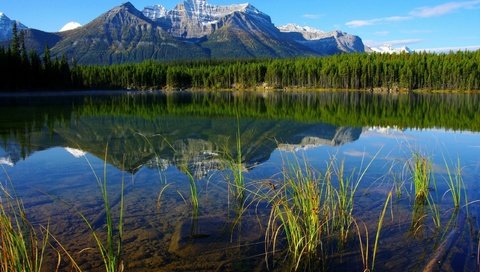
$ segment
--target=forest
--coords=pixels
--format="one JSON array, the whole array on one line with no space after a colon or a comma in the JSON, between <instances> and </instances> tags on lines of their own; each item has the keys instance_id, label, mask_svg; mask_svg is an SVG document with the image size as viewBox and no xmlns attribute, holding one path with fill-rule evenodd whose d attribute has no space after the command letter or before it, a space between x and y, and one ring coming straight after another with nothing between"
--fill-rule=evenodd
<instances>
[{"instance_id":1,"label":"forest","mask_svg":"<svg viewBox=\"0 0 480 272\"><path fill-rule=\"evenodd\" d=\"M0 49L0 72L5 79L0 82L0 90L4 91L46 89L50 90L87 89L212 89L250 89L254 88L283 89L295 88L304 89L326 89L404 91L417 90L450 90L461 91L480 90L480 50L472 52L462 51L446 53L433 53L419 52L415 53L387 54L372 53L344 54L325 57L311 57L288 59L215 60L203 60L187 62L162 62L148 61L137 63L103 66L99 65L83 66L77 65L75 60L69 60L65 57L52 60L48 47L41 56L35 52L26 52L22 31L18 35L14 29L14 38L9 47Z\"/></svg>"}]
</instances>

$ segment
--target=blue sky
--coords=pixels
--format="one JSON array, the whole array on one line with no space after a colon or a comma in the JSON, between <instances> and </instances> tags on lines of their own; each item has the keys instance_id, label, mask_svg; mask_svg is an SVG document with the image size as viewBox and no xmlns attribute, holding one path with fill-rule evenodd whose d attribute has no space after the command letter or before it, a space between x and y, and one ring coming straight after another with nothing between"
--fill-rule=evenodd
<instances>
[{"instance_id":1,"label":"blue sky","mask_svg":"<svg viewBox=\"0 0 480 272\"><path fill-rule=\"evenodd\" d=\"M381 0L363 1L277 0L250 0L250 3L271 16L274 24L279 25L290 23L311 26L326 31L337 29L360 36L366 44L373 46L380 46L387 43L397 47L406 45L414 49L451 48L480 47L480 0L452 1L437 1L433 0L413 1L389 1ZM58 0L0 0L0 12L4 12L9 18L19 20L27 26L47 31L56 31L69 21L75 21L85 24L109 9L122 3L127 0L84 0L80 1ZM140 10L149 5L161 4L170 9L182 0L130 0ZM247 2L245 0L209 0L210 4L220 5Z\"/></svg>"}]
</instances>

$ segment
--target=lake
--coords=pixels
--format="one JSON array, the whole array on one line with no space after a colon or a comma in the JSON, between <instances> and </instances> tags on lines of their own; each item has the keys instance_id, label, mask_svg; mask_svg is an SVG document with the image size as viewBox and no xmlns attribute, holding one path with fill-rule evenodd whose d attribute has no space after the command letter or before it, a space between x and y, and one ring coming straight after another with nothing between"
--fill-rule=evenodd
<instances>
[{"instance_id":1,"label":"lake","mask_svg":"<svg viewBox=\"0 0 480 272\"><path fill-rule=\"evenodd\" d=\"M94 232L104 239L106 216L101 187L105 184L115 229L123 206L122 260L126 271L286 271L293 269L319 271L362 271L373 264L378 271L427 271L431 260L444 271L472 271L478 269L480 178L480 94L374 94L367 92L195 92L180 91L176 92L91 92L0 95L0 163L3 170L0 175L3 189L2 204L14 195L22 200L29 222L40 231L42 226L58 241L52 243L58 249L60 243L84 271L102 271L103 264L93 236ZM45 271L53 271L57 261L55 253L50 249L46 254ZM295 248L294 225L307 229ZM415 184L422 176L429 180L423 192ZM61 249L64 258L61 263L62 270L70 270L72 265Z\"/></svg>"}]
</instances>

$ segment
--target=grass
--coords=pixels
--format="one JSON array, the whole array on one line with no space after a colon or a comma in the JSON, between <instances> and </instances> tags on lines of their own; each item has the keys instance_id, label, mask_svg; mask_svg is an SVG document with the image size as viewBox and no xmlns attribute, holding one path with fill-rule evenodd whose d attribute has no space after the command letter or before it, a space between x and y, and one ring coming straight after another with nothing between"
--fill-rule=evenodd
<instances>
[{"instance_id":1,"label":"grass","mask_svg":"<svg viewBox=\"0 0 480 272\"><path fill-rule=\"evenodd\" d=\"M182 165L181 168L182 172L184 172L187 176L189 182L190 194L190 201L194 215L198 215L199 207L198 193L197 186L195 179L193 175L186 165Z\"/></svg>"},{"instance_id":2,"label":"grass","mask_svg":"<svg viewBox=\"0 0 480 272\"><path fill-rule=\"evenodd\" d=\"M231 177L226 178L228 182L230 195L233 197L235 205L235 209L237 212L237 217L241 216L245 206L246 198L246 185L245 178L243 173L244 169L243 167L242 152L242 145L240 129L239 118L237 113L237 125L235 145L235 156L228 151L228 147L225 147L226 167L228 169L231 171Z\"/></svg>"},{"instance_id":3,"label":"grass","mask_svg":"<svg viewBox=\"0 0 480 272\"><path fill-rule=\"evenodd\" d=\"M261 195L261 190L251 191L245 187L245 178L242 171L241 150L241 141L237 138L237 157L231 160L232 179L229 183L229 191L242 206L249 199L257 197L267 201L271 207L266 226L265 238L266 256L281 248L291 270L317 270L327 267L329 258L333 253L343 251L342 245L350 246L351 233L356 230L360 245L360 253L364 271L374 271L381 234L388 206L392 201L392 195L398 192L403 185L395 175L393 180L394 186L388 194L378 219L375 237L371 240L366 224L358 224L354 214L356 196L360 184L376 155L364 169L362 160L361 171L353 170L348 174L344 163L331 158L323 172L315 171L306 161L287 163L282 170L282 180L279 185L274 186L265 195ZM4 190L7 201L0 202L0 271L42 271L45 253L51 237L47 227L38 233L28 221L22 202L13 198ZM85 216L81 215L94 239L106 271L111 272L124 271L123 249L124 179L122 181L118 219L115 218L113 208L109 199L109 191L107 185L107 150L105 151L103 178L98 177L90 164L101 192L105 214L105 234L101 234ZM441 229L441 210L428 190L433 176L431 163L429 159L418 154L413 155L411 162L412 183L415 188L415 200L411 230L415 236L425 228L424 218L429 218L427 204L434 228ZM449 189L445 194L451 193L456 211L463 201L464 187L459 161L453 172L446 163ZM200 203L198 196L197 183L185 164L179 168L187 175L190 187L190 201L193 211L193 219L197 218ZM192 238L197 233L192 229ZM60 243L53 237L55 242Z\"/></svg>"},{"instance_id":4,"label":"grass","mask_svg":"<svg viewBox=\"0 0 480 272\"><path fill-rule=\"evenodd\" d=\"M371 269L369 263L370 259L369 234L368 229L365 223L363 223L364 230L365 234L365 245L363 241L360 228L355 219L354 222L359 240L361 259L362 257L363 269L364 272L374 271L375 267L375 262L378 249L378 245L382 228L388 205L391 201L392 197L392 192L389 192L386 199L382 210L378 220L376 234L374 242L374 246L372 251Z\"/></svg>"},{"instance_id":5,"label":"grass","mask_svg":"<svg viewBox=\"0 0 480 272\"><path fill-rule=\"evenodd\" d=\"M44 258L49 242L49 234L48 227L42 231L38 231L32 226L27 218L25 210L21 200L17 198L12 198L2 186L3 194L3 198L0 197L0 271L24 271L39 272L44 269ZM59 270L57 265L56 271Z\"/></svg>"},{"instance_id":6,"label":"grass","mask_svg":"<svg viewBox=\"0 0 480 272\"><path fill-rule=\"evenodd\" d=\"M416 200L421 201L427 201L429 194L429 188L431 180L432 174L432 168L430 160L424 156L420 155L418 152L413 155L413 163L411 167L415 197Z\"/></svg>"},{"instance_id":7,"label":"grass","mask_svg":"<svg viewBox=\"0 0 480 272\"><path fill-rule=\"evenodd\" d=\"M125 270L122 258L122 250L124 215L124 178L122 177L120 196L119 218L117 223L114 223L112 208L109 201L107 182L107 166L108 144L105 151L103 179L99 178L93 169L93 167L85 156L87 161L95 176L97 184L101 192L105 213L106 240L103 240L99 234L94 228L92 224L83 214L79 213L81 217L87 225L94 239L102 259L104 266L106 272L120 272Z\"/></svg>"},{"instance_id":8,"label":"grass","mask_svg":"<svg viewBox=\"0 0 480 272\"><path fill-rule=\"evenodd\" d=\"M323 174L312 169L305 160L301 164L296 157L294 163L286 163L283 172L283 186L270 197L272 207L266 231L266 246L273 248L274 254L278 245L285 244L288 256L292 263L292 270L305 270L325 264L326 258L325 254L327 250L338 250L346 244L350 237L352 225L356 224L353 214L355 203L355 197L360 184L371 164L378 154L378 152L364 169L362 160L361 171L352 170L350 175L345 175L345 165L343 161L338 163L335 158L331 158Z\"/></svg>"},{"instance_id":9,"label":"grass","mask_svg":"<svg viewBox=\"0 0 480 272\"><path fill-rule=\"evenodd\" d=\"M449 189L444 195L448 193L450 193L452 197L454 207L455 211L459 209L462 201L462 188L464 187L464 183L463 181L461 165L459 160L458 159L457 164L453 171L451 170L448 163L447 163L445 157L444 160L448 178L446 181L447 184ZM466 198L467 198L466 192L465 194L465 202L468 202Z\"/></svg>"},{"instance_id":10,"label":"grass","mask_svg":"<svg viewBox=\"0 0 480 272\"><path fill-rule=\"evenodd\" d=\"M322 243L322 226L327 219L321 217L322 211L321 203L323 190L321 180L308 170L303 171L301 168L296 167L290 171L285 171L284 176L284 185L273 198L272 208L266 234L266 243L272 245L274 252L282 233L285 237L289 255L292 261L292 266L294 270L298 270L303 265L317 259Z\"/></svg>"},{"instance_id":11,"label":"grass","mask_svg":"<svg viewBox=\"0 0 480 272\"><path fill-rule=\"evenodd\" d=\"M336 211L332 216L332 222L333 232L338 231L341 243L345 243L348 240L350 231L354 220L353 215L355 204L355 197L359 186L367 171L380 152L380 149L372 158L365 168L363 168L364 161L363 157L358 173L353 169L348 177L345 174L345 166L343 161L338 165L334 158L332 158L329 165L327 168L326 177L331 177L333 174L328 172L332 169L337 182L337 187L332 187L329 191L334 191L334 197L330 199L330 209ZM327 180L327 184L333 184Z\"/></svg>"},{"instance_id":12,"label":"grass","mask_svg":"<svg viewBox=\"0 0 480 272\"><path fill-rule=\"evenodd\" d=\"M342 162L339 168L335 167L334 166L338 184L338 189L335 189L336 200L334 198L335 203L332 205L337 207L338 216L334 216L334 222L335 228L338 228L340 235L340 239L344 244L347 240L353 221L353 217L352 215L354 207L354 197L360 183L361 179L354 181L353 176L354 172L349 176L345 178L344 167L344 162Z\"/></svg>"},{"instance_id":13,"label":"grass","mask_svg":"<svg viewBox=\"0 0 480 272\"><path fill-rule=\"evenodd\" d=\"M427 200L428 205L430 209L432 220L436 229L440 229L441 225L441 220L440 211L437 204L436 205L435 201L431 195Z\"/></svg>"},{"instance_id":14,"label":"grass","mask_svg":"<svg viewBox=\"0 0 480 272\"><path fill-rule=\"evenodd\" d=\"M372 269L370 270L374 271L375 266L376 254L378 250L378 244L380 237L380 233L383 225L384 219L388 205L388 204L392 197L392 193L390 192L388 195L386 200L382 211L378 221L377 229L374 246L373 252L372 263Z\"/></svg>"}]
</instances>

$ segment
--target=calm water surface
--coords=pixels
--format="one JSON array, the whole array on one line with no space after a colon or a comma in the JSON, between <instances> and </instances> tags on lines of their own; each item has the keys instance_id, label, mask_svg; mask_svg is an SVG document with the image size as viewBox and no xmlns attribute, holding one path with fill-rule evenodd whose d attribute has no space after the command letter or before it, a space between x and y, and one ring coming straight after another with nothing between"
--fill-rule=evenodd
<instances>
[{"instance_id":1,"label":"calm water surface","mask_svg":"<svg viewBox=\"0 0 480 272\"><path fill-rule=\"evenodd\" d=\"M269 269L275 271L289 270L280 241L275 255L270 254L266 261L265 231L271 206L261 195L282 183L282 170L298 161L319 173L323 173L330 161L345 165L346 174L357 178L365 171L355 196L354 217L369 228L371 248L379 217L390 190L394 194L381 233L376 264L378 271L422 271L446 238L456 232L442 264L443 271L472 271L479 268L476 264L479 226L478 222L480 193L480 96L444 94L375 95L361 92L335 93L248 93L161 92L148 94L124 93L97 95L89 92L66 95L0 96L0 163L3 169L0 180L5 187L13 187L25 204L29 218L37 226L49 224L51 232L71 253L85 271L101 270L99 255L94 249L81 250L95 247L90 231L77 213L85 215L99 232L103 231L104 217L102 199L96 180L106 170L111 204L116 212L119 208L122 179L125 183L124 261L128 271L263 271ZM431 159L435 182L430 188L431 200L438 208L442 226L438 229L433 223L434 214L431 206L416 204L409 170L414 152ZM358 238L352 229L352 236L347 244L328 253L318 270L337 271L362 271ZM245 210L239 220L227 181L231 179L229 164L240 156L247 189ZM446 164L454 168L458 160L461 164L465 195L459 212L454 212L446 180ZM193 178L198 191L199 207L197 213L192 210L189 177Z\"/></svg>"}]
</instances>

